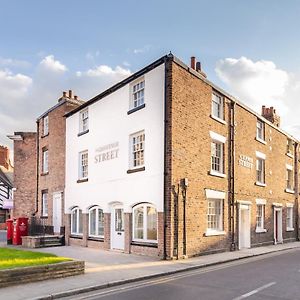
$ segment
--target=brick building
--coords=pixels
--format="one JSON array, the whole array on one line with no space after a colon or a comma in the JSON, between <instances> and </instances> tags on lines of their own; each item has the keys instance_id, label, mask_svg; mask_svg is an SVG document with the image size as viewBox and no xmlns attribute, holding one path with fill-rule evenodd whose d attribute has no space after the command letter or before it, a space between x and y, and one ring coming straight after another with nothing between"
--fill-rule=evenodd
<instances>
[{"instance_id":1,"label":"brick building","mask_svg":"<svg viewBox=\"0 0 300 300\"><path fill-rule=\"evenodd\" d=\"M29 217L35 215L39 218L43 218L50 231L55 233L59 233L63 224L63 220L65 169L65 119L64 115L84 102L73 95L71 89L68 93L64 92L56 105L52 107L39 117L37 119L37 132L15 132L14 136L9 136L14 142L14 157L15 169L14 178L16 191L14 201L15 203L13 213L14 217L25 216Z\"/></svg>"},{"instance_id":2,"label":"brick building","mask_svg":"<svg viewBox=\"0 0 300 300\"><path fill-rule=\"evenodd\" d=\"M129 253L156 255L167 258L190 256L298 240L298 141L279 128L280 120L274 108L262 107L262 115L255 112L208 80L199 63L193 56L190 67L171 54L161 58L67 114L66 149L66 196L65 203L67 243L107 249L119 249Z\"/></svg>"}]
</instances>

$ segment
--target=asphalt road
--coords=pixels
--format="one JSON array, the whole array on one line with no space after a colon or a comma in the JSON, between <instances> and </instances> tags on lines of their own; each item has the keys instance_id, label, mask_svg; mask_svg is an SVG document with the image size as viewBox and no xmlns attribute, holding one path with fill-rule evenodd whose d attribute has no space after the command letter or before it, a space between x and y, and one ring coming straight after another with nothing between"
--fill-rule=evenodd
<instances>
[{"instance_id":1,"label":"asphalt road","mask_svg":"<svg viewBox=\"0 0 300 300\"><path fill-rule=\"evenodd\" d=\"M157 300L161 299L168 300L238 300L246 299L253 300L272 299L277 300L282 299L286 300L291 299L296 300L300 300L300 250L292 250L238 261L169 276L146 281L142 282L138 282L83 294L63 299L72 299L77 300L81 299L130 300L140 299L147 300Z\"/></svg>"}]
</instances>

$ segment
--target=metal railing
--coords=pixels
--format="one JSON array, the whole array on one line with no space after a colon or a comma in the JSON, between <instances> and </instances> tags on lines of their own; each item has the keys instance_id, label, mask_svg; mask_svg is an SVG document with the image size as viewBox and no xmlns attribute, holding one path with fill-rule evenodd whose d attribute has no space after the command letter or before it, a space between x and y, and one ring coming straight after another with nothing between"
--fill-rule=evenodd
<instances>
[{"instance_id":1,"label":"metal railing","mask_svg":"<svg viewBox=\"0 0 300 300\"><path fill-rule=\"evenodd\" d=\"M46 218L42 218L37 216L33 216L30 218L29 231L29 235L32 236L39 236L52 235L53 233L53 226L47 224L47 220L48 221Z\"/></svg>"}]
</instances>

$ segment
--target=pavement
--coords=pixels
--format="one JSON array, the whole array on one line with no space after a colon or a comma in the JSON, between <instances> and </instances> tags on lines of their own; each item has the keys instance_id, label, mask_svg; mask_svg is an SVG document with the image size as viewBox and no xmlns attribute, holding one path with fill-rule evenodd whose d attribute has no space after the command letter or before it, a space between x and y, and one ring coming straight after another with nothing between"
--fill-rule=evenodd
<instances>
[{"instance_id":1,"label":"pavement","mask_svg":"<svg viewBox=\"0 0 300 300\"><path fill-rule=\"evenodd\" d=\"M34 299L56 299L68 296L76 295L81 293L148 279L206 267L232 261L270 253L292 249L300 250L300 242L281 244L241 250L232 252L227 252L197 257L181 260L164 261L157 258L122 253L118 252L72 246L45 248L34 250L44 252L53 253L57 255L85 261L86 270L84 275L70 277L50 280L14 286L1 289L1 299L17 300ZM0 246L4 247L6 243L0 242ZM16 248L25 249L20 247Z\"/></svg>"}]
</instances>

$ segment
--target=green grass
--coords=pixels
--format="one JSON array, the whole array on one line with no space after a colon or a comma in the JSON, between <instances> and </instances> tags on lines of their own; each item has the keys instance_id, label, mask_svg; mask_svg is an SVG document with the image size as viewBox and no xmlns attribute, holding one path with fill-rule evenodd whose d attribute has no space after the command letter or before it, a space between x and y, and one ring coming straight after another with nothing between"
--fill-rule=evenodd
<instances>
[{"instance_id":1,"label":"green grass","mask_svg":"<svg viewBox=\"0 0 300 300\"><path fill-rule=\"evenodd\" d=\"M62 257L58 257L53 254L37 252L18 250L7 248L0 248L0 269L7 269L20 267L31 266L50 264L66 261L72 260L67 258Z\"/></svg>"}]
</instances>

